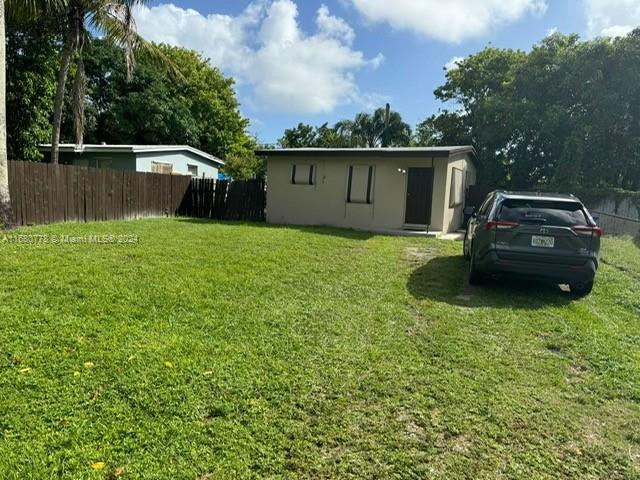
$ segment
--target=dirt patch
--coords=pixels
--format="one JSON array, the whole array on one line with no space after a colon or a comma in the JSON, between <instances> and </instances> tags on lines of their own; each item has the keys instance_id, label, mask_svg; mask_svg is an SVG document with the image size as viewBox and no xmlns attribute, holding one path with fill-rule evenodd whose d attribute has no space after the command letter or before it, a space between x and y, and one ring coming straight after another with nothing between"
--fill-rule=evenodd
<instances>
[{"instance_id":1,"label":"dirt patch","mask_svg":"<svg viewBox=\"0 0 640 480\"><path fill-rule=\"evenodd\" d=\"M434 258L439 254L435 249L427 247L407 247L405 251L405 255L408 262L413 265L421 265Z\"/></svg>"},{"instance_id":2,"label":"dirt patch","mask_svg":"<svg viewBox=\"0 0 640 480\"><path fill-rule=\"evenodd\" d=\"M453 435L446 433L442 433L438 435L437 445L439 449L459 454L465 454L469 452L473 443L470 435L468 434Z\"/></svg>"},{"instance_id":3,"label":"dirt patch","mask_svg":"<svg viewBox=\"0 0 640 480\"><path fill-rule=\"evenodd\" d=\"M411 413L405 410L398 415L397 420L402 424L404 424L404 432L407 437L414 440L424 440L426 437L426 431L424 427L419 420L415 418Z\"/></svg>"},{"instance_id":4,"label":"dirt patch","mask_svg":"<svg viewBox=\"0 0 640 480\"><path fill-rule=\"evenodd\" d=\"M570 383L576 383L582 381L585 375L588 371L588 369L585 365L571 364L568 369L567 381Z\"/></svg>"},{"instance_id":5,"label":"dirt patch","mask_svg":"<svg viewBox=\"0 0 640 480\"><path fill-rule=\"evenodd\" d=\"M414 305L409 305L408 310L413 319L415 320L413 324L407 327L407 335L412 336L416 335L421 327L429 321L421 312L420 313Z\"/></svg>"}]
</instances>

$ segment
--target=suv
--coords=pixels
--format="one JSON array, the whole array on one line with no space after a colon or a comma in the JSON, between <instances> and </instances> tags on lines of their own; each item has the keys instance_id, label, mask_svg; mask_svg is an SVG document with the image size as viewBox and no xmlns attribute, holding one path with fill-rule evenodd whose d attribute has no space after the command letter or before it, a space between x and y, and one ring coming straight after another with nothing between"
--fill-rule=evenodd
<instances>
[{"instance_id":1,"label":"suv","mask_svg":"<svg viewBox=\"0 0 640 480\"><path fill-rule=\"evenodd\" d=\"M568 283L572 292L579 295L585 295L591 292L599 259L600 239L603 233L580 200L573 195L498 191L489 194L477 212L472 206L464 212L470 216L465 236L463 249L465 258L469 261L469 280L471 284L479 284L488 277L511 276L523 276L561 283Z\"/></svg>"}]
</instances>

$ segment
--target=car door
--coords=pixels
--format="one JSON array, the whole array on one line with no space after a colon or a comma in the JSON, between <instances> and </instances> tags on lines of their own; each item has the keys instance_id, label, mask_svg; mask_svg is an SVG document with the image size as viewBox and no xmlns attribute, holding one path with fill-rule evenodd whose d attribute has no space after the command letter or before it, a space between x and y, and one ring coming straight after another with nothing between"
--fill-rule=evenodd
<instances>
[{"instance_id":1,"label":"car door","mask_svg":"<svg viewBox=\"0 0 640 480\"><path fill-rule=\"evenodd\" d=\"M471 218L468 225L468 231L467 235L469 246L469 254L472 255L478 251L478 247L482 244L482 239L478 238L482 232L482 225L486 221L496 195L490 194L485 200L479 209L476 215Z\"/></svg>"}]
</instances>

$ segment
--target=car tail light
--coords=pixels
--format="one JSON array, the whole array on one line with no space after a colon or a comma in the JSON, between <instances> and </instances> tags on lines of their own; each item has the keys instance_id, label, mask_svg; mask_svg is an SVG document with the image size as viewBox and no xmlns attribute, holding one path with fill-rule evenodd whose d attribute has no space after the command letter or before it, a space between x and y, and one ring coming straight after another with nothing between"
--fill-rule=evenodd
<instances>
[{"instance_id":1,"label":"car tail light","mask_svg":"<svg viewBox=\"0 0 640 480\"><path fill-rule=\"evenodd\" d=\"M492 229L501 230L512 229L520 225L516 222L504 221L496 220L489 220L485 225L485 230L494 230Z\"/></svg>"},{"instance_id":2,"label":"car tail light","mask_svg":"<svg viewBox=\"0 0 640 480\"><path fill-rule=\"evenodd\" d=\"M604 234L602 228L595 226L585 226L580 225L576 226L572 226L572 230L577 233L580 234L592 235L598 237L602 237Z\"/></svg>"}]
</instances>

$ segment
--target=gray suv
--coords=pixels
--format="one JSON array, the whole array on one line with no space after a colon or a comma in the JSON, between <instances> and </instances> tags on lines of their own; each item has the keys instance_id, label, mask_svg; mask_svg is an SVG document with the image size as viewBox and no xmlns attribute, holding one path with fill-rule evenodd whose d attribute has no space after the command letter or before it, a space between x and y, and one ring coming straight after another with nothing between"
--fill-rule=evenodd
<instances>
[{"instance_id":1,"label":"gray suv","mask_svg":"<svg viewBox=\"0 0 640 480\"><path fill-rule=\"evenodd\" d=\"M569 283L572 294L585 295L591 292L599 260L600 240L603 233L583 204L574 195L497 191L490 193L477 211L465 209L465 213L470 215L463 246L464 256L469 262L469 281L473 284L482 283L487 277L522 276L560 283Z\"/></svg>"}]
</instances>

